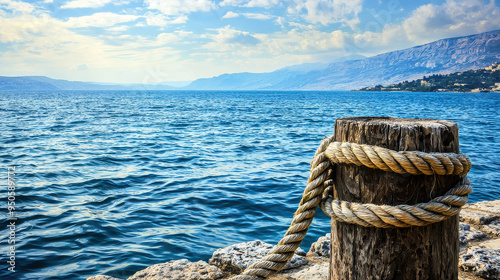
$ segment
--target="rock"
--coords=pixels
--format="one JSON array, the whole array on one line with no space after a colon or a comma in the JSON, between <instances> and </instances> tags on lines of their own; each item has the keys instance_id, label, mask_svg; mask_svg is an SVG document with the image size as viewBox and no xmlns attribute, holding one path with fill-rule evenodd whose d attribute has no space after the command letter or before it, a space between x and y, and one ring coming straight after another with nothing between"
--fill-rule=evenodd
<instances>
[{"instance_id":1,"label":"rock","mask_svg":"<svg viewBox=\"0 0 500 280\"><path fill-rule=\"evenodd\" d=\"M235 274L239 274L249 266L263 257L273 248L273 245L258 240L241 243L229 246L215 251L209 261L209 264L214 265L225 271ZM288 262L283 270L299 267L307 263L307 259L303 256L306 254L303 250L299 249L299 254L295 253L294 257Z\"/></svg>"},{"instance_id":2,"label":"rock","mask_svg":"<svg viewBox=\"0 0 500 280\"><path fill-rule=\"evenodd\" d=\"M320 237L317 241L312 244L308 254L309 255L316 257L324 257L328 258L330 257L331 237L330 233L329 233L324 236Z\"/></svg>"},{"instance_id":3,"label":"rock","mask_svg":"<svg viewBox=\"0 0 500 280\"><path fill-rule=\"evenodd\" d=\"M482 242L480 242L477 246L482 248L499 249L500 247L500 238L496 238L498 239L493 239Z\"/></svg>"},{"instance_id":4,"label":"rock","mask_svg":"<svg viewBox=\"0 0 500 280\"><path fill-rule=\"evenodd\" d=\"M220 269L205 262L206 261L191 262L186 259L179 260L176 260L154 265L135 273L135 274L126 280L166 280L170 279L175 280L181 279L186 280L205 280L220 279L224 277L224 275Z\"/></svg>"},{"instance_id":5,"label":"rock","mask_svg":"<svg viewBox=\"0 0 500 280\"><path fill-rule=\"evenodd\" d=\"M464 205L461 210L460 215L461 220L472 224L481 225L485 225L489 224L494 221L500 219L500 200L494 201L485 201L469 204Z\"/></svg>"},{"instance_id":6,"label":"rock","mask_svg":"<svg viewBox=\"0 0 500 280\"><path fill-rule=\"evenodd\" d=\"M486 225L482 225L480 228L483 232L489 235L497 237L500 237L500 221L498 220L496 220Z\"/></svg>"},{"instance_id":7,"label":"rock","mask_svg":"<svg viewBox=\"0 0 500 280\"><path fill-rule=\"evenodd\" d=\"M274 276L269 278L269 280L302 280L306 279L323 280L328 280L329 265L329 261L319 262L320 263L308 264L303 266L297 269L291 269L280 273Z\"/></svg>"},{"instance_id":8,"label":"rock","mask_svg":"<svg viewBox=\"0 0 500 280\"><path fill-rule=\"evenodd\" d=\"M85 280L122 280L124 279L116 278L111 276L105 275L97 275L95 276L89 277Z\"/></svg>"},{"instance_id":9,"label":"rock","mask_svg":"<svg viewBox=\"0 0 500 280\"><path fill-rule=\"evenodd\" d=\"M459 235L460 245L465 246L469 244L467 243L474 241L478 241L487 238L487 237L483 232L472 229L471 229L470 225L464 223L460 223L459 228Z\"/></svg>"},{"instance_id":10,"label":"rock","mask_svg":"<svg viewBox=\"0 0 500 280\"><path fill-rule=\"evenodd\" d=\"M477 277L473 275L469 275L464 273L465 272L460 271L459 273L458 280L481 280L482 278ZM460 275L460 273L462 273L465 275Z\"/></svg>"},{"instance_id":11,"label":"rock","mask_svg":"<svg viewBox=\"0 0 500 280\"><path fill-rule=\"evenodd\" d=\"M481 248L475 246L468 249L467 253L461 256L459 263L459 267L463 270L472 272L476 275L488 279L500 279L500 250L496 249Z\"/></svg>"}]
</instances>

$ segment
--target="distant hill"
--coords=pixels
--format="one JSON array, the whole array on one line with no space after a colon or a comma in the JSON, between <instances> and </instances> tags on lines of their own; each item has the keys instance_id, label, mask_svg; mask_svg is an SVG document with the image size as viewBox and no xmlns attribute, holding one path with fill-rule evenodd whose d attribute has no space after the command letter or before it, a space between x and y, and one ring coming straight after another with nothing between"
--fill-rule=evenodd
<instances>
[{"instance_id":1,"label":"distant hill","mask_svg":"<svg viewBox=\"0 0 500 280\"><path fill-rule=\"evenodd\" d=\"M411 81L406 81L399 83L385 86L379 85L371 87L365 87L359 91L401 91L424 92L500 92L500 63L495 63L488 67L479 69L442 75L436 74Z\"/></svg>"},{"instance_id":2,"label":"distant hill","mask_svg":"<svg viewBox=\"0 0 500 280\"><path fill-rule=\"evenodd\" d=\"M165 85L144 85L140 84L124 85L108 85L95 83L85 82L70 81L54 79L42 76L5 77L0 75L0 90L22 90L29 91L62 90L164 90L175 89L174 87Z\"/></svg>"},{"instance_id":3,"label":"distant hill","mask_svg":"<svg viewBox=\"0 0 500 280\"><path fill-rule=\"evenodd\" d=\"M300 85L296 85L298 79L302 79L301 76L327 69L332 64L326 63L306 63L304 64L290 66L268 73L250 73L246 72L242 73L224 74L216 77L199 79L194 81L182 89L199 90L209 90L213 89L220 90L245 90L268 89L296 89L300 88ZM337 63L348 61L358 60L366 58L366 57L359 55L352 55L335 61Z\"/></svg>"},{"instance_id":4,"label":"distant hill","mask_svg":"<svg viewBox=\"0 0 500 280\"><path fill-rule=\"evenodd\" d=\"M58 88L52 84L25 77L4 77L0 76L0 90L53 90L57 90Z\"/></svg>"},{"instance_id":5,"label":"distant hill","mask_svg":"<svg viewBox=\"0 0 500 280\"><path fill-rule=\"evenodd\" d=\"M402 50L390 52L371 57L332 63L328 65L309 69L310 65L301 70L299 66L285 68L269 73L247 73L225 74L216 77L196 80L183 89L215 89L238 90L268 89L283 90L348 90L381 84L390 84L412 79L420 78L425 75L434 74L443 74L474 69L483 68L495 62L500 61L500 30L469 36L439 40L431 43Z\"/></svg>"}]
</instances>

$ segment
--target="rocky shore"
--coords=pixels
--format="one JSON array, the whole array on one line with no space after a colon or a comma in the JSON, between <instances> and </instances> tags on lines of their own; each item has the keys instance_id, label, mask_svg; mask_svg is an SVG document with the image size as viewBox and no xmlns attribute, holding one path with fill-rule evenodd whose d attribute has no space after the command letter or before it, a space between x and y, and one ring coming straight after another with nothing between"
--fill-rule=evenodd
<instances>
[{"instance_id":1,"label":"rocky shore","mask_svg":"<svg viewBox=\"0 0 500 280\"><path fill-rule=\"evenodd\" d=\"M460 214L460 242L459 279L464 280L489 279L500 279L500 200L474 203L464 206ZM161 280L165 279L200 280L227 279L232 276L238 274L251 264L266 255L273 245L257 240L229 246L215 251L208 262L203 261L191 262L186 259L176 260L154 265L137 272L126 280ZM269 279L274 280L291 280L308 279L327 280L328 274L330 247L330 234L328 233L310 246L309 252L298 250L294 257L280 273ZM105 275L98 275L87 278L87 280L125 280Z\"/></svg>"}]
</instances>

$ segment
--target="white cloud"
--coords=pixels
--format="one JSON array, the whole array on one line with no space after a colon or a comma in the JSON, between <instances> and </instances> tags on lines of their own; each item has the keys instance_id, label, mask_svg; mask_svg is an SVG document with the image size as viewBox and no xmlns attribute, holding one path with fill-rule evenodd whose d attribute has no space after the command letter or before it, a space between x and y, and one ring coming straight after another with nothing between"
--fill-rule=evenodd
<instances>
[{"instance_id":1,"label":"white cloud","mask_svg":"<svg viewBox=\"0 0 500 280\"><path fill-rule=\"evenodd\" d=\"M112 2L114 0L72 0L74 1L70 1L65 4L61 6L61 9L82 8L97 8L102 7Z\"/></svg>"},{"instance_id":2,"label":"white cloud","mask_svg":"<svg viewBox=\"0 0 500 280\"><path fill-rule=\"evenodd\" d=\"M215 53L225 53L233 57L244 57L251 59L261 56L302 55L307 55L320 53L329 54L335 52L344 52L347 38L345 33L341 31L325 32L310 29L306 30L293 29L287 32L277 32L269 34L263 34L261 33L253 34L239 30L227 26L223 28L216 29L217 33L204 35L213 41L203 46L207 49Z\"/></svg>"},{"instance_id":3,"label":"white cloud","mask_svg":"<svg viewBox=\"0 0 500 280\"><path fill-rule=\"evenodd\" d=\"M144 0L145 4L148 4L148 9L158 10L164 14L172 16L190 14L188 13L201 11L206 12L215 9L215 5L212 1L206 0L170 0L166 1L158 0Z\"/></svg>"},{"instance_id":4,"label":"white cloud","mask_svg":"<svg viewBox=\"0 0 500 280\"><path fill-rule=\"evenodd\" d=\"M172 18L160 13L147 12L144 16L146 19L146 24L150 26L155 26L164 27L173 24L182 24L188 21L188 17L184 15L182 15Z\"/></svg>"},{"instance_id":5,"label":"white cloud","mask_svg":"<svg viewBox=\"0 0 500 280\"><path fill-rule=\"evenodd\" d=\"M229 11L221 18L226 19L231 18L235 18L239 16L239 14L237 13L231 12L233 11Z\"/></svg>"},{"instance_id":6,"label":"white cloud","mask_svg":"<svg viewBox=\"0 0 500 280\"><path fill-rule=\"evenodd\" d=\"M221 7L225 6L240 6L242 4L248 2L245 0L224 0L219 4Z\"/></svg>"},{"instance_id":7,"label":"white cloud","mask_svg":"<svg viewBox=\"0 0 500 280\"><path fill-rule=\"evenodd\" d=\"M285 27L285 22L286 22L284 18L280 16L274 21L283 28Z\"/></svg>"},{"instance_id":8,"label":"white cloud","mask_svg":"<svg viewBox=\"0 0 500 280\"><path fill-rule=\"evenodd\" d=\"M489 2L480 0L448 0L445 4L439 5L430 4L422 6L413 11L410 17L404 21L402 25L406 34L411 41L417 43L424 43L447 37L460 36L484 32L500 28L500 8L496 6L493 0Z\"/></svg>"},{"instance_id":9,"label":"white cloud","mask_svg":"<svg viewBox=\"0 0 500 280\"><path fill-rule=\"evenodd\" d=\"M252 0L250 1L243 6L246 7L259 7L269 9L273 7L278 4L279 4L280 1L278 0Z\"/></svg>"},{"instance_id":10,"label":"white cloud","mask_svg":"<svg viewBox=\"0 0 500 280\"><path fill-rule=\"evenodd\" d=\"M281 2L278 0L224 0L218 5L222 6L220 7L225 6L246 7L251 8L264 8L269 9L279 4Z\"/></svg>"},{"instance_id":11,"label":"white cloud","mask_svg":"<svg viewBox=\"0 0 500 280\"><path fill-rule=\"evenodd\" d=\"M123 32L129 29L129 26L123 25L119 26L114 26L107 29L108 31L115 32Z\"/></svg>"},{"instance_id":12,"label":"white cloud","mask_svg":"<svg viewBox=\"0 0 500 280\"><path fill-rule=\"evenodd\" d=\"M35 7L32 5L28 3L20 1L6 0L0 0L0 8L2 8L15 11L15 12L26 13L30 13L34 11Z\"/></svg>"},{"instance_id":13,"label":"white cloud","mask_svg":"<svg viewBox=\"0 0 500 280\"><path fill-rule=\"evenodd\" d=\"M185 38L193 34L192 32L182 31L176 31L172 33L161 33L157 36L157 40L160 45L175 43L180 42Z\"/></svg>"},{"instance_id":14,"label":"white cloud","mask_svg":"<svg viewBox=\"0 0 500 280\"><path fill-rule=\"evenodd\" d=\"M361 12L363 0L293 0L295 5L288 6L288 12L292 14L299 14L307 21L314 24L319 23L325 25L333 23L345 23L350 26L353 30L359 22L358 14Z\"/></svg>"},{"instance_id":15,"label":"white cloud","mask_svg":"<svg viewBox=\"0 0 500 280\"><path fill-rule=\"evenodd\" d=\"M264 20L269 20L274 18L275 16L259 13L242 13L241 15L249 19ZM240 16L240 14L230 11L229 11L221 18L226 19L231 18L235 18Z\"/></svg>"},{"instance_id":16,"label":"white cloud","mask_svg":"<svg viewBox=\"0 0 500 280\"><path fill-rule=\"evenodd\" d=\"M274 18L274 16L264 14L256 13L243 13L242 15L246 17L246 18L260 20L268 20Z\"/></svg>"},{"instance_id":17,"label":"white cloud","mask_svg":"<svg viewBox=\"0 0 500 280\"><path fill-rule=\"evenodd\" d=\"M229 25L222 28L216 29L217 33L213 34L204 35L204 37L214 40L203 47L217 52L224 51L229 51L234 49L235 45L242 46L254 46L260 43L262 41L257 38L248 32L238 30L231 28Z\"/></svg>"},{"instance_id":18,"label":"white cloud","mask_svg":"<svg viewBox=\"0 0 500 280\"><path fill-rule=\"evenodd\" d=\"M338 50L343 50L345 45L345 38L346 34L342 31L324 32L316 30L303 30L293 29L286 33L277 33L266 35L266 39L263 39L263 44L267 47L266 51L274 54L275 55L286 53L290 54L293 53L309 53L326 52Z\"/></svg>"},{"instance_id":19,"label":"white cloud","mask_svg":"<svg viewBox=\"0 0 500 280\"><path fill-rule=\"evenodd\" d=\"M76 17L71 17L66 23L67 26L71 28L92 27L108 27L113 26L120 23L135 21L140 16L130 15L124 15L107 12L102 13L96 13L88 16Z\"/></svg>"},{"instance_id":20,"label":"white cloud","mask_svg":"<svg viewBox=\"0 0 500 280\"><path fill-rule=\"evenodd\" d=\"M170 21L169 22L169 23L174 24L182 24L187 22L188 18L186 15L181 15Z\"/></svg>"},{"instance_id":21,"label":"white cloud","mask_svg":"<svg viewBox=\"0 0 500 280\"><path fill-rule=\"evenodd\" d=\"M166 26L168 23L168 19L165 15L158 13L147 12L144 17L146 18L146 24L152 26Z\"/></svg>"}]
</instances>

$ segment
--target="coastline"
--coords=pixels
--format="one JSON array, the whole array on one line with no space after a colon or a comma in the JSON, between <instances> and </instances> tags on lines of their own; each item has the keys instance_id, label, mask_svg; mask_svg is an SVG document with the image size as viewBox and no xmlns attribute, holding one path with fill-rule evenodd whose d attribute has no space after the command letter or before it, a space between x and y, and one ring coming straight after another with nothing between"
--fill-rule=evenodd
<instances>
[{"instance_id":1,"label":"coastline","mask_svg":"<svg viewBox=\"0 0 500 280\"><path fill-rule=\"evenodd\" d=\"M460 212L460 233L459 279L464 280L491 279L500 279L500 200L484 201L465 205ZM191 262L186 259L176 260L153 265L135 273L126 280L178 279L195 280L227 279L238 274L251 264L267 254L272 245L257 240L236 244L216 250L208 263L205 261ZM269 280L288 280L311 279L326 280L328 276L330 249L329 233L325 233L326 235L319 238L311 247L307 253L299 249L292 260L288 263L286 268L274 276ZM106 275L89 276L86 280L125 280Z\"/></svg>"}]
</instances>

